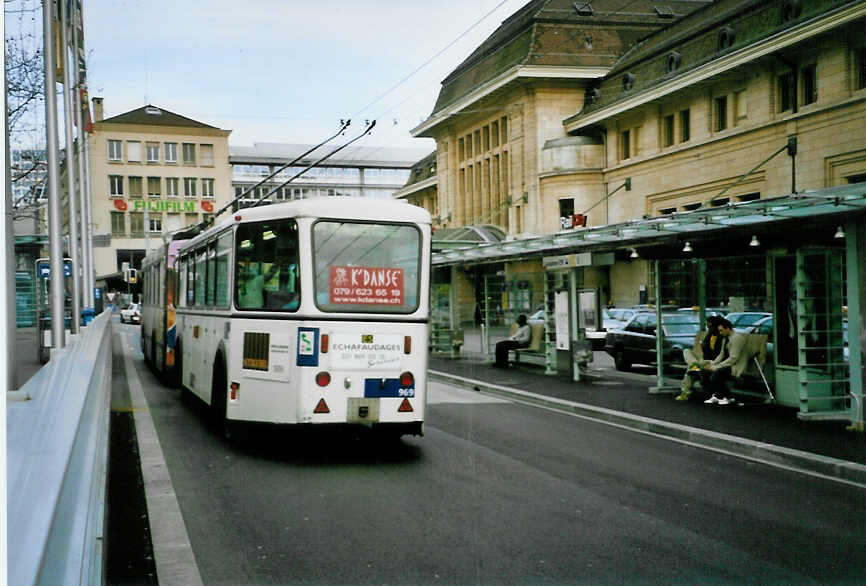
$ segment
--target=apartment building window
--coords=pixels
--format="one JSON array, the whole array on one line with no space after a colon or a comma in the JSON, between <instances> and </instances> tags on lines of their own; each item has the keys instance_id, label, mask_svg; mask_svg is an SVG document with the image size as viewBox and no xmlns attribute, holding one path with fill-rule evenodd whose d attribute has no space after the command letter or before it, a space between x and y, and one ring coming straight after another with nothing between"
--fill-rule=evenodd
<instances>
[{"instance_id":1,"label":"apartment building window","mask_svg":"<svg viewBox=\"0 0 866 586\"><path fill-rule=\"evenodd\" d=\"M201 180L202 192L202 197L210 198L214 197L214 178L204 178Z\"/></svg>"},{"instance_id":2,"label":"apartment building window","mask_svg":"<svg viewBox=\"0 0 866 586\"><path fill-rule=\"evenodd\" d=\"M121 212L111 212L111 232L112 236L126 236L125 213Z\"/></svg>"},{"instance_id":3,"label":"apartment building window","mask_svg":"<svg viewBox=\"0 0 866 586\"><path fill-rule=\"evenodd\" d=\"M114 140L108 139L108 159L111 161L122 161L122 141L118 140Z\"/></svg>"},{"instance_id":4,"label":"apartment building window","mask_svg":"<svg viewBox=\"0 0 866 586\"><path fill-rule=\"evenodd\" d=\"M817 83L817 64L810 64L802 69L803 104L804 105L812 104L817 101L817 94L818 90Z\"/></svg>"},{"instance_id":5,"label":"apartment building window","mask_svg":"<svg viewBox=\"0 0 866 586\"><path fill-rule=\"evenodd\" d=\"M631 156L631 134L630 130L625 130L620 133L620 158L623 160L629 159Z\"/></svg>"},{"instance_id":6,"label":"apartment building window","mask_svg":"<svg viewBox=\"0 0 866 586\"><path fill-rule=\"evenodd\" d=\"M482 151L486 151L490 150L490 126L484 126L482 130Z\"/></svg>"},{"instance_id":7,"label":"apartment building window","mask_svg":"<svg viewBox=\"0 0 866 586\"><path fill-rule=\"evenodd\" d=\"M196 178L192 177L184 177L184 195L187 197L196 197Z\"/></svg>"},{"instance_id":8,"label":"apartment building window","mask_svg":"<svg viewBox=\"0 0 866 586\"><path fill-rule=\"evenodd\" d=\"M715 98L714 103L714 128L717 132L725 130L727 127L727 96L720 96Z\"/></svg>"},{"instance_id":9,"label":"apartment building window","mask_svg":"<svg viewBox=\"0 0 866 586\"><path fill-rule=\"evenodd\" d=\"M149 224L149 232L154 233L162 233L162 214L155 214L151 213L148 218Z\"/></svg>"},{"instance_id":10,"label":"apartment building window","mask_svg":"<svg viewBox=\"0 0 866 586\"><path fill-rule=\"evenodd\" d=\"M246 188L241 186L236 186L234 189L235 198L239 198L246 190Z\"/></svg>"},{"instance_id":11,"label":"apartment building window","mask_svg":"<svg viewBox=\"0 0 866 586\"><path fill-rule=\"evenodd\" d=\"M148 163L159 163L159 143L153 142L147 142L146 145L146 155Z\"/></svg>"},{"instance_id":12,"label":"apartment building window","mask_svg":"<svg viewBox=\"0 0 866 586\"><path fill-rule=\"evenodd\" d=\"M123 185L123 176L117 175L109 175L109 192L111 196L124 196Z\"/></svg>"},{"instance_id":13,"label":"apartment building window","mask_svg":"<svg viewBox=\"0 0 866 586\"><path fill-rule=\"evenodd\" d=\"M465 152L464 139L459 137L458 142L458 160L460 161L464 160L465 156Z\"/></svg>"},{"instance_id":14,"label":"apartment building window","mask_svg":"<svg viewBox=\"0 0 866 586\"><path fill-rule=\"evenodd\" d=\"M214 162L214 150L212 144L200 144L200 165L213 166Z\"/></svg>"},{"instance_id":15,"label":"apartment building window","mask_svg":"<svg viewBox=\"0 0 866 586\"><path fill-rule=\"evenodd\" d=\"M491 125L491 130L492 148L498 147L500 142L499 129L499 121L494 121Z\"/></svg>"},{"instance_id":16,"label":"apartment building window","mask_svg":"<svg viewBox=\"0 0 866 586\"><path fill-rule=\"evenodd\" d=\"M671 147L674 143L674 115L672 114L664 117L663 122L663 143L664 147Z\"/></svg>"},{"instance_id":17,"label":"apartment building window","mask_svg":"<svg viewBox=\"0 0 866 586\"><path fill-rule=\"evenodd\" d=\"M574 198L559 199L559 206L560 228L565 229L572 227L571 221L574 214Z\"/></svg>"},{"instance_id":18,"label":"apartment building window","mask_svg":"<svg viewBox=\"0 0 866 586\"><path fill-rule=\"evenodd\" d=\"M179 197L179 178L175 177L166 177L166 195L169 197Z\"/></svg>"},{"instance_id":19,"label":"apartment building window","mask_svg":"<svg viewBox=\"0 0 866 586\"><path fill-rule=\"evenodd\" d=\"M127 141L127 162L141 162L142 158L141 145L141 141Z\"/></svg>"},{"instance_id":20,"label":"apartment building window","mask_svg":"<svg viewBox=\"0 0 866 586\"><path fill-rule=\"evenodd\" d=\"M794 77L791 71L778 76L777 80L779 101L779 112L784 112L792 109L794 101Z\"/></svg>"},{"instance_id":21,"label":"apartment building window","mask_svg":"<svg viewBox=\"0 0 866 586\"><path fill-rule=\"evenodd\" d=\"M138 237L143 236L144 232L144 217L143 213L137 212L133 212L129 214L130 222L130 229L132 237Z\"/></svg>"},{"instance_id":22,"label":"apartment building window","mask_svg":"<svg viewBox=\"0 0 866 586\"><path fill-rule=\"evenodd\" d=\"M733 93L734 125L737 125L748 118L748 105L746 97L746 90L738 90Z\"/></svg>"},{"instance_id":23,"label":"apartment building window","mask_svg":"<svg viewBox=\"0 0 866 586\"><path fill-rule=\"evenodd\" d=\"M690 109L686 109L679 112L680 122L680 142L688 142L690 139Z\"/></svg>"},{"instance_id":24,"label":"apartment building window","mask_svg":"<svg viewBox=\"0 0 866 586\"><path fill-rule=\"evenodd\" d=\"M129 183L129 191L130 197L142 197L143 193L143 182L142 177L132 176L128 177Z\"/></svg>"},{"instance_id":25,"label":"apartment building window","mask_svg":"<svg viewBox=\"0 0 866 586\"><path fill-rule=\"evenodd\" d=\"M507 117L502 117L500 121L501 141L502 145L506 145L508 141L508 132Z\"/></svg>"},{"instance_id":26,"label":"apartment building window","mask_svg":"<svg viewBox=\"0 0 866 586\"><path fill-rule=\"evenodd\" d=\"M196 145L192 143L182 143L183 159L183 163L190 165L195 165L196 161Z\"/></svg>"},{"instance_id":27,"label":"apartment building window","mask_svg":"<svg viewBox=\"0 0 866 586\"><path fill-rule=\"evenodd\" d=\"M171 142L164 143L165 163L177 163L177 143Z\"/></svg>"},{"instance_id":28,"label":"apartment building window","mask_svg":"<svg viewBox=\"0 0 866 586\"><path fill-rule=\"evenodd\" d=\"M147 177L148 195L150 197L157 197L157 198L161 196L161 177Z\"/></svg>"}]
</instances>

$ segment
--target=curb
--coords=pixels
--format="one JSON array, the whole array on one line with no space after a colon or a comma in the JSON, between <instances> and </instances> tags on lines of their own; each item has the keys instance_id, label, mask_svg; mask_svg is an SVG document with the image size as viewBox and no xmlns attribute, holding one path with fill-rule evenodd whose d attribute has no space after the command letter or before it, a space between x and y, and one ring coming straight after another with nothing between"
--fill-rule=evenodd
<instances>
[{"instance_id":1,"label":"curb","mask_svg":"<svg viewBox=\"0 0 866 586\"><path fill-rule=\"evenodd\" d=\"M725 434L631 414L591 405L558 399L439 371L428 370L428 379L513 400L518 402L550 409L619 427L697 446L773 466L866 488L866 465L811 453Z\"/></svg>"}]
</instances>

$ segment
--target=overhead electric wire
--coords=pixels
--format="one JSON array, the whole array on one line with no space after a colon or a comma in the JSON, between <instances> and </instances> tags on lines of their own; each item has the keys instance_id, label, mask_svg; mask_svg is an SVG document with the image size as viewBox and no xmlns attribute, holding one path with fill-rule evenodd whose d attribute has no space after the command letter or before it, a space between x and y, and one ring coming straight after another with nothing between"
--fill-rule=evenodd
<instances>
[{"instance_id":1,"label":"overhead electric wire","mask_svg":"<svg viewBox=\"0 0 866 586\"><path fill-rule=\"evenodd\" d=\"M288 167L295 164L314 151L332 140L344 132L348 128L351 123L351 118L344 121L341 120L341 127L337 132L306 151L291 161L279 167L270 174L236 197L213 215L214 219L236 203L243 199L244 197Z\"/></svg>"},{"instance_id":2,"label":"overhead electric wire","mask_svg":"<svg viewBox=\"0 0 866 586\"><path fill-rule=\"evenodd\" d=\"M373 105L377 103L401 85L455 44L499 8L509 0L501 0L496 6L486 13L456 38L430 58L377 98L368 104L358 112L355 116L359 115Z\"/></svg>"},{"instance_id":3,"label":"overhead electric wire","mask_svg":"<svg viewBox=\"0 0 866 586\"><path fill-rule=\"evenodd\" d=\"M350 145L370 133L376 124L376 120L373 121L367 125L362 133L353 139L347 142L318 160L314 162L281 184L272 189L272 190L259 198L251 207L256 207L262 204L268 198L277 191L319 164Z\"/></svg>"}]
</instances>

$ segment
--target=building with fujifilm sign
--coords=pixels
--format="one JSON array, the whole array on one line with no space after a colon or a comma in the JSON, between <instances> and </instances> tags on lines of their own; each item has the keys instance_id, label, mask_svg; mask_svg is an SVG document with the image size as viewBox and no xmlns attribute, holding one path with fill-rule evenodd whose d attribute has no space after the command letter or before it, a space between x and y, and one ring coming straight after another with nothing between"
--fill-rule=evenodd
<instances>
[{"instance_id":1,"label":"building with fujifilm sign","mask_svg":"<svg viewBox=\"0 0 866 586\"><path fill-rule=\"evenodd\" d=\"M231 170L228 153L228 137L231 132L150 105L105 119L102 98L93 98L94 132L90 140L90 167L93 203L94 266L97 277L108 289L116 285L123 262L139 269L149 244L154 247L164 234L198 222L229 202L231 195Z\"/></svg>"}]
</instances>

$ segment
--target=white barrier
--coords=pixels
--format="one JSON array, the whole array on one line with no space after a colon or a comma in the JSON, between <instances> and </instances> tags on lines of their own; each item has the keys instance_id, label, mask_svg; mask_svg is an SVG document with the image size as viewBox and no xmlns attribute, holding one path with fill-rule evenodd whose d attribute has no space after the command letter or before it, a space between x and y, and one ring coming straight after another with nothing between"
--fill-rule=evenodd
<instances>
[{"instance_id":1,"label":"white barrier","mask_svg":"<svg viewBox=\"0 0 866 586\"><path fill-rule=\"evenodd\" d=\"M110 312L103 312L62 350L55 352L49 362L20 389L29 400L7 402L7 437L8 583L19 585L44 584L98 584L103 582L103 543L112 363Z\"/></svg>"}]
</instances>

